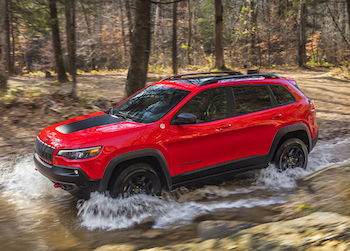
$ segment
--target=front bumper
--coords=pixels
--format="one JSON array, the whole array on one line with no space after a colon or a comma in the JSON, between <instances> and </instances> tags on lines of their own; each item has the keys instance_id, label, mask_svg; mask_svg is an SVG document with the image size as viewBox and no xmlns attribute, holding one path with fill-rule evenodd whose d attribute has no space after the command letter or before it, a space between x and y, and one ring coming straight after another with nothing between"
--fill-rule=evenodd
<instances>
[{"instance_id":1,"label":"front bumper","mask_svg":"<svg viewBox=\"0 0 350 251\"><path fill-rule=\"evenodd\" d=\"M85 172L78 168L72 167L63 166L55 165L51 165L47 163L40 159L39 155L36 152L34 155L34 162L36 167L39 172L48 178L54 183L57 183L61 185L61 188L69 192L74 196L80 198L89 198L91 192L99 190L100 179L96 179L94 180L89 178Z\"/></svg>"}]
</instances>

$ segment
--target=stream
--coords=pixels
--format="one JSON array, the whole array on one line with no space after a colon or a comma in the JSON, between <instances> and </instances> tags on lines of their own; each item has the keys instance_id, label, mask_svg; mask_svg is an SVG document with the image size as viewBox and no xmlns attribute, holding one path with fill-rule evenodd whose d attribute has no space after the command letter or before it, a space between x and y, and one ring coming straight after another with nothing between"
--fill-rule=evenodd
<instances>
[{"instance_id":1,"label":"stream","mask_svg":"<svg viewBox=\"0 0 350 251\"><path fill-rule=\"evenodd\" d=\"M2 250L91 250L104 244L119 243L129 243L140 248L154 247L187 240L196 237L196 230L198 222L205 219L241 220L260 223L264 221L264 217L275 214L272 208L286 201L296 190L296 179L310 173L332 164L350 160L350 137L331 141L319 141L309 157L309 163L306 170L298 168L279 172L271 165L266 169L250 171L246 173L235 176L232 180L224 182L219 185L207 185L200 188L186 188L182 187L169 193L165 193L160 197L138 195L127 198L113 199L103 194L93 193L89 201L78 200L62 190L53 187L53 183L36 171L32 158L32 154L4 157L0 157L0 245Z\"/></svg>"}]
</instances>

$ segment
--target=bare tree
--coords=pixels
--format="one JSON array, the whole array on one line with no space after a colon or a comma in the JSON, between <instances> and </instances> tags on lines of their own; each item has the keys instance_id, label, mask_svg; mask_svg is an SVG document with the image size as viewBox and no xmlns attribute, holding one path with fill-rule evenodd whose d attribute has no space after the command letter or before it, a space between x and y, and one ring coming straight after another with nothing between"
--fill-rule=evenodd
<instances>
[{"instance_id":1,"label":"bare tree","mask_svg":"<svg viewBox=\"0 0 350 251\"><path fill-rule=\"evenodd\" d=\"M256 40L257 21L257 14L255 4L255 0L250 0L250 18L251 42L250 53L251 59L251 63L253 66L257 65L257 59Z\"/></svg>"},{"instance_id":2,"label":"bare tree","mask_svg":"<svg viewBox=\"0 0 350 251\"><path fill-rule=\"evenodd\" d=\"M119 11L120 25L121 30L123 45L124 51L123 60L124 62L126 55L127 57L127 51L125 35L124 28L124 24L123 11L123 7L121 1L122 0L118 0L118 7Z\"/></svg>"},{"instance_id":3,"label":"bare tree","mask_svg":"<svg viewBox=\"0 0 350 251\"><path fill-rule=\"evenodd\" d=\"M151 26L150 27L151 7L151 0L135 0L135 28L132 37L131 60L128 72L127 79L127 83L125 87L125 96L129 96L144 87L146 83L148 66L148 62L150 50Z\"/></svg>"},{"instance_id":4,"label":"bare tree","mask_svg":"<svg viewBox=\"0 0 350 251\"><path fill-rule=\"evenodd\" d=\"M126 0L125 3L127 18L128 22L129 38L130 43L134 42L133 41L134 22L133 22L131 9L129 0Z\"/></svg>"},{"instance_id":5,"label":"bare tree","mask_svg":"<svg viewBox=\"0 0 350 251\"><path fill-rule=\"evenodd\" d=\"M221 0L215 0L215 4L214 2L215 8L215 61L216 59L215 66L216 68L221 70L226 69L224 61L223 46L223 9Z\"/></svg>"},{"instance_id":6,"label":"bare tree","mask_svg":"<svg viewBox=\"0 0 350 251\"><path fill-rule=\"evenodd\" d=\"M11 51L10 34L10 23L11 23L10 19L11 19L9 3L8 4L6 11L6 48L6 58L8 74L9 75L13 74L13 71L14 67L12 67L11 58Z\"/></svg>"},{"instance_id":7,"label":"bare tree","mask_svg":"<svg viewBox=\"0 0 350 251\"><path fill-rule=\"evenodd\" d=\"M306 10L307 12L305 0L300 0L299 15L300 13L299 30L299 36L298 55L298 59L299 67L305 67L306 63L306 17L307 17Z\"/></svg>"},{"instance_id":8,"label":"bare tree","mask_svg":"<svg viewBox=\"0 0 350 251\"><path fill-rule=\"evenodd\" d=\"M191 15L192 15L191 11L191 7L190 0L187 0L188 10L188 35L187 52L187 61L188 65L191 65L191 61L190 56L191 48L192 32Z\"/></svg>"},{"instance_id":9,"label":"bare tree","mask_svg":"<svg viewBox=\"0 0 350 251\"><path fill-rule=\"evenodd\" d=\"M177 47L177 2L174 2L173 5L173 19L172 28L173 32L172 39L172 62L173 74L175 74L175 76L178 72Z\"/></svg>"},{"instance_id":10,"label":"bare tree","mask_svg":"<svg viewBox=\"0 0 350 251\"><path fill-rule=\"evenodd\" d=\"M6 63L6 48L7 50L6 41L6 21L7 13L6 15L7 10L7 6L8 4L7 0L0 0L0 89L4 90L7 86L7 82Z\"/></svg>"},{"instance_id":11,"label":"bare tree","mask_svg":"<svg viewBox=\"0 0 350 251\"><path fill-rule=\"evenodd\" d=\"M59 27L57 13L57 6L56 1L58 0L49 0L49 4L51 23L52 40L54 53L55 55L55 62L56 66L57 76L59 82L68 82L68 77L67 79L66 71L64 65L63 57L62 53L60 36L59 31Z\"/></svg>"},{"instance_id":12,"label":"bare tree","mask_svg":"<svg viewBox=\"0 0 350 251\"><path fill-rule=\"evenodd\" d=\"M90 50L90 62L91 70L95 70L96 66L95 65L95 47L93 41L92 42L93 38L92 31L90 22L87 11L83 3L81 1L81 5L84 16L85 22L87 27L87 31L90 39L90 46L89 44Z\"/></svg>"},{"instance_id":13,"label":"bare tree","mask_svg":"<svg viewBox=\"0 0 350 251\"><path fill-rule=\"evenodd\" d=\"M346 0L347 8L348 20L348 24L350 28L350 0Z\"/></svg>"},{"instance_id":14,"label":"bare tree","mask_svg":"<svg viewBox=\"0 0 350 251\"><path fill-rule=\"evenodd\" d=\"M67 44L68 58L69 72L73 79L73 84L71 94L72 97L76 98L76 50L75 29L75 0L66 0L65 3L65 7L66 29L66 36Z\"/></svg>"}]
</instances>

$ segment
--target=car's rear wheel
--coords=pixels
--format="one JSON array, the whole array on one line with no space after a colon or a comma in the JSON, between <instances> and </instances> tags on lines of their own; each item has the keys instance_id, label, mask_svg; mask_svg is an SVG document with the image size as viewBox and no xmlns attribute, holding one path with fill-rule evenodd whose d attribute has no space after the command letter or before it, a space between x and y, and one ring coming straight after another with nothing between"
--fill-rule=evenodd
<instances>
[{"instance_id":1,"label":"car's rear wheel","mask_svg":"<svg viewBox=\"0 0 350 251\"><path fill-rule=\"evenodd\" d=\"M276 154L275 160L275 164L278 169L283 171L284 170L292 168L300 167L306 169L308 161L308 152L306 147L303 141L299 139L295 138L294 138L286 140L282 145L281 145Z\"/></svg>"},{"instance_id":2,"label":"car's rear wheel","mask_svg":"<svg viewBox=\"0 0 350 251\"><path fill-rule=\"evenodd\" d=\"M161 183L156 172L149 164L145 163L136 163L131 165L124 169L116 179L110 192L110 195L114 198L119 196L126 197L137 194L160 195L161 191Z\"/></svg>"}]
</instances>

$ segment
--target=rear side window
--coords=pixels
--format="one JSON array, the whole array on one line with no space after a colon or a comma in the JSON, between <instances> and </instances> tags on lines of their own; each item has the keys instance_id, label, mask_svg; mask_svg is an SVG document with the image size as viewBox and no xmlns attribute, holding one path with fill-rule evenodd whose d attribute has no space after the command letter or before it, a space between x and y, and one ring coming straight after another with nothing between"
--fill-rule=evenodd
<instances>
[{"instance_id":1,"label":"rear side window","mask_svg":"<svg viewBox=\"0 0 350 251\"><path fill-rule=\"evenodd\" d=\"M236 106L236 111L238 115L252 112L269 108L272 106L270 96L268 90L265 86L235 86L233 88Z\"/></svg>"},{"instance_id":2,"label":"rear side window","mask_svg":"<svg viewBox=\"0 0 350 251\"><path fill-rule=\"evenodd\" d=\"M279 85L270 85L270 87L273 92L278 104L280 105L283 104L291 103L295 101L296 100L294 96L290 93L291 92L284 87Z\"/></svg>"}]
</instances>

